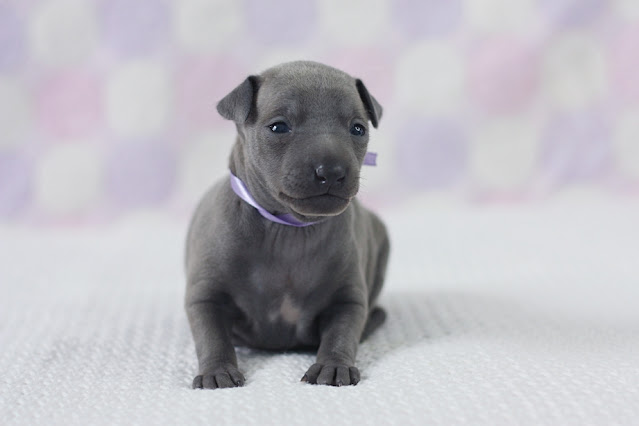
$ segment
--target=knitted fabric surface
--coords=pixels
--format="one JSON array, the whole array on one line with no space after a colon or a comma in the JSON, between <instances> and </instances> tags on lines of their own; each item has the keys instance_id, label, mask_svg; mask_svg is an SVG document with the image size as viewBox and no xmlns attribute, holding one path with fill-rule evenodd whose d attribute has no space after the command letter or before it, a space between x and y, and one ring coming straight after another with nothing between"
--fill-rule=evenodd
<instances>
[{"instance_id":1,"label":"knitted fabric surface","mask_svg":"<svg viewBox=\"0 0 639 426\"><path fill-rule=\"evenodd\" d=\"M64 229L0 228L1 289L0 308L0 415L3 424L303 424L563 424L637 424L639 411L639 315L636 310L638 206L599 207L595 206L544 208L537 211L492 208L471 212L398 213L386 213L395 247L387 284L379 303L387 309L388 321L360 346L357 363L363 376L359 386L336 388L299 383L302 375L315 358L312 353L274 353L238 348L239 366L248 380L243 388L208 391L190 389L197 362L183 307L182 244L185 230L163 219L139 216L103 229Z\"/></svg>"}]
</instances>

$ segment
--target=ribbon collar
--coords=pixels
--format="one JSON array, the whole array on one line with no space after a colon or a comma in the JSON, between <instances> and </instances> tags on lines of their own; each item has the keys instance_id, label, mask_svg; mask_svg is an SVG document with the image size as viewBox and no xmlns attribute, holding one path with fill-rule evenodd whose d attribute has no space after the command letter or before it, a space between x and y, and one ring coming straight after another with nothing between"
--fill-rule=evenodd
<instances>
[{"instance_id":1,"label":"ribbon collar","mask_svg":"<svg viewBox=\"0 0 639 426\"><path fill-rule=\"evenodd\" d=\"M305 227L313 225L319 222L302 222L297 219L291 214L273 215L257 203L248 190L245 184L236 176L230 171L230 181L232 190L243 200L253 207L257 209L260 214L265 218L273 222L294 227ZM375 166L377 154L372 152L367 152L364 159L363 165Z\"/></svg>"}]
</instances>

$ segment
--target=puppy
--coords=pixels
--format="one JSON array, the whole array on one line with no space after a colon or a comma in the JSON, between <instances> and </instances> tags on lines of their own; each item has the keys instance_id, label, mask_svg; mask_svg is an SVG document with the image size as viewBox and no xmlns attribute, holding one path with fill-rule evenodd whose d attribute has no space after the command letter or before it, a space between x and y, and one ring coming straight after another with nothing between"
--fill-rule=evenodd
<instances>
[{"instance_id":1,"label":"puppy","mask_svg":"<svg viewBox=\"0 0 639 426\"><path fill-rule=\"evenodd\" d=\"M186 287L185 307L195 344L200 369L193 382L193 388L226 388L244 385L245 378L238 368L234 345L273 350L285 350L295 348L318 348L316 361L303 375L302 382L339 386L357 384L361 377L354 360L359 342L385 321L385 312L375 304L383 284L389 251L389 241L385 227L379 218L359 204L355 197L359 189L360 169L366 158L370 124L377 128L383 109L360 80L336 69L315 62L299 61L276 66L259 75L250 76L218 103L217 110L224 118L235 121L238 135L230 157L230 175L207 191L196 210L188 232L186 248Z\"/></svg>"}]
</instances>

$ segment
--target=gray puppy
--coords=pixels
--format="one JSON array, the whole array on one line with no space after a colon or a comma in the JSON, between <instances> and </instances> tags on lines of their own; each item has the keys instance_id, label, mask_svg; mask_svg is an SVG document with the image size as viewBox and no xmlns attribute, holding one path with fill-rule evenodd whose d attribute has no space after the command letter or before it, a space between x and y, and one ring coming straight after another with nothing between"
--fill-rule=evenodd
<instances>
[{"instance_id":1,"label":"gray puppy","mask_svg":"<svg viewBox=\"0 0 639 426\"><path fill-rule=\"evenodd\" d=\"M274 67L257 76L250 76L218 103L217 108L222 117L235 121L238 134L230 159L230 177L219 182L206 193L196 210L187 236L186 259L187 284L185 306L194 339L200 370L193 382L193 388L222 388L242 386L246 380L238 368L234 345L273 350L300 348L318 348L316 361L301 379L305 382L340 386L357 384L361 375L354 365L358 343L385 320L385 312L374 304L383 284L389 250L389 240L383 223L355 200L368 142L368 121L376 128L383 109L360 80L338 70L318 63L301 61Z\"/></svg>"}]
</instances>

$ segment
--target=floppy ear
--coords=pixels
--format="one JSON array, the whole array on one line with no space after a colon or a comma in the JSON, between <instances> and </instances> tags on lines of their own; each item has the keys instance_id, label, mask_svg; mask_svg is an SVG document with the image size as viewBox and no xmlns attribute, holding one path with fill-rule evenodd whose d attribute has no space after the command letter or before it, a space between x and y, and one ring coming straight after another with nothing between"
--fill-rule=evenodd
<instances>
[{"instance_id":1,"label":"floppy ear","mask_svg":"<svg viewBox=\"0 0 639 426\"><path fill-rule=\"evenodd\" d=\"M378 123L381 118L382 114L382 107L377 101L368 91L364 84L360 79L356 79L356 84L359 95L364 104L369 118L374 128L378 128Z\"/></svg>"},{"instance_id":2,"label":"floppy ear","mask_svg":"<svg viewBox=\"0 0 639 426\"><path fill-rule=\"evenodd\" d=\"M221 116L227 119L232 120L239 124L244 123L250 114L254 99L258 86L258 81L256 76L250 76L221 100L217 105L217 110Z\"/></svg>"}]
</instances>

